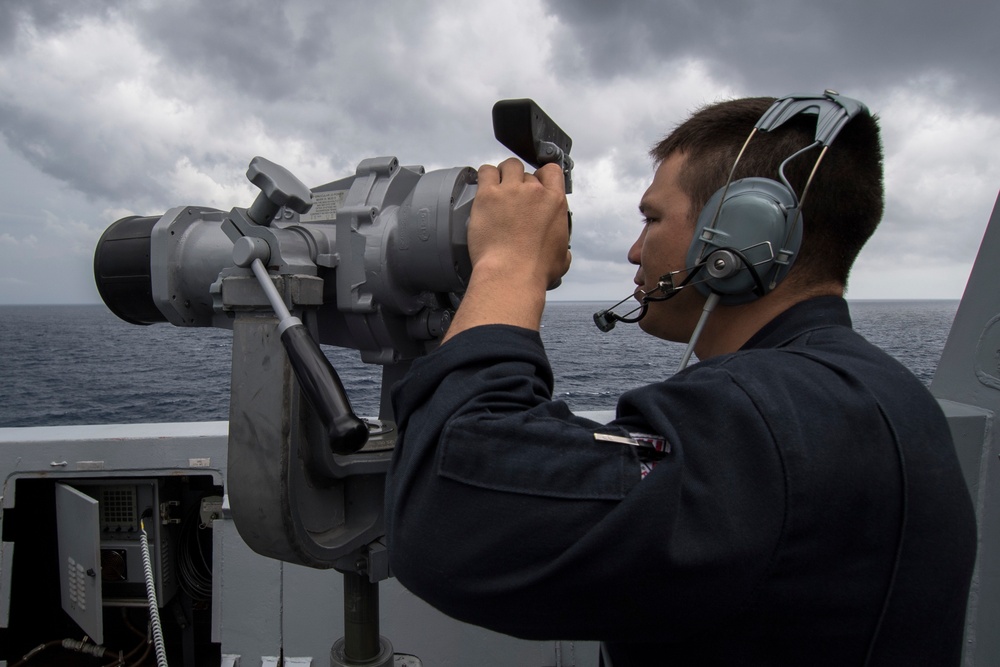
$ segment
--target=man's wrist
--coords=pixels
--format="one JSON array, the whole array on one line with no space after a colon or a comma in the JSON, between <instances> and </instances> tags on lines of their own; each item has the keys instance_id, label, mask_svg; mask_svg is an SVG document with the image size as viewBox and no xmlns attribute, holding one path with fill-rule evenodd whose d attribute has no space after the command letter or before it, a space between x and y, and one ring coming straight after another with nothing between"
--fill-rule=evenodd
<instances>
[{"instance_id":1,"label":"man's wrist","mask_svg":"<svg viewBox=\"0 0 1000 667\"><path fill-rule=\"evenodd\" d=\"M537 276L509 265L496 264L491 261L481 261L476 263L465 295L444 339L445 341L460 332L473 327L489 324L506 324L538 331L545 303L546 285Z\"/></svg>"},{"instance_id":2,"label":"man's wrist","mask_svg":"<svg viewBox=\"0 0 1000 667\"><path fill-rule=\"evenodd\" d=\"M477 278L484 282L506 285L510 285L519 290L529 290L540 289L543 293L549 284L548 269L532 257L524 257L514 252L507 252L481 256L475 260L472 275L473 280Z\"/></svg>"}]
</instances>

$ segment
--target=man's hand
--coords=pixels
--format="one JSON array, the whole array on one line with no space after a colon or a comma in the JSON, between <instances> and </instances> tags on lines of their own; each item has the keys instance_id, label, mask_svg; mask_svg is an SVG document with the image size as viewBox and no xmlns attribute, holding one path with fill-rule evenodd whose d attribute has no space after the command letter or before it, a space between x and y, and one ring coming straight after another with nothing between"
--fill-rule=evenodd
<instances>
[{"instance_id":1,"label":"man's hand","mask_svg":"<svg viewBox=\"0 0 1000 667\"><path fill-rule=\"evenodd\" d=\"M469 250L473 268L468 289L444 340L466 329L485 324L509 324L538 330L547 288L558 281L570 268L568 216L563 173L557 164L546 164L534 174L527 174L520 160L510 158L496 167L485 165L478 171L478 188L471 212L468 230Z\"/></svg>"},{"instance_id":2,"label":"man's hand","mask_svg":"<svg viewBox=\"0 0 1000 667\"><path fill-rule=\"evenodd\" d=\"M569 268L567 209L562 172L556 164L545 165L534 174L525 173L524 165L518 159L510 158L496 167L484 165L478 171L478 188L471 212L468 233L470 254L474 270L482 263L514 274L520 278L535 278L544 289L563 276Z\"/></svg>"}]
</instances>

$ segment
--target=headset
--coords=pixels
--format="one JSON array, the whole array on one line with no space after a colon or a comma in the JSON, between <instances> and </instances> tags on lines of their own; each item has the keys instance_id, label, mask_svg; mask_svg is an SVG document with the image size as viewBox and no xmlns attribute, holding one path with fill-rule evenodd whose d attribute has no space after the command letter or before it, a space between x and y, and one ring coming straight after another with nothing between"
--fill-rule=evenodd
<instances>
[{"instance_id":1,"label":"headset","mask_svg":"<svg viewBox=\"0 0 1000 667\"><path fill-rule=\"evenodd\" d=\"M830 145L845 125L860 113L869 114L867 107L858 101L827 89L820 95L793 95L778 99L758 121L743 145L734 163L726 184L710 197L697 219L695 232L687 256L687 266L701 268L703 275L691 284L704 295L720 294L719 304L746 303L769 293L787 276L797 256L802 240L803 219L801 210L814 177ZM747 147L758 132L771 132L792 118L805 113L818 115L814 141L786 158L779 167L779 181L760 177L750 177L733 181L733 175ZM799 197L784 175L785 164L816 147L822 147Z\"/></svg>"}]
</instances>

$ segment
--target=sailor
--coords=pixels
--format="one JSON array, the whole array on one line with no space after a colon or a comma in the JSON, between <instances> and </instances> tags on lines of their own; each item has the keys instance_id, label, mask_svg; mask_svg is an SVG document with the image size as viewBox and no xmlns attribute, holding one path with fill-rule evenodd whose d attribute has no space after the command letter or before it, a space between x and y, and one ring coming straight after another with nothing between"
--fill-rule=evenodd
<instances>
[{"instance_id":1,"label":"sailor","mask_svg":"<svg viewBox=\"0 0 1000 667\"><path fill-rule=\"evenodd\" d=\"M529 174L517 159L482 168L467 235L473 269L467 292L439 349L419 360L393 393L401 436L387 482L387 532L393 573L414 593L454 618L527 639L600 640L603 665L955 665L960 660L964 615L976 548L975 518L945 418L926 388L898 362L853 331L844 292L852 262L883 216L882 154L877 120L856 100L828 91L820 95L742 99L713 104L696 112L652 149L656 172L638 204L644 225L627 258L636 266L636 317L603 311L597 320L637 322L651 336L687 343L697 361L678 372L657 366L649 384L621 395L615 421L603 425L572 414L564 403L552 399L553 376L538 333L547 290L570 267L564 175L552 164Z\"/></svg>"}]
</instances>

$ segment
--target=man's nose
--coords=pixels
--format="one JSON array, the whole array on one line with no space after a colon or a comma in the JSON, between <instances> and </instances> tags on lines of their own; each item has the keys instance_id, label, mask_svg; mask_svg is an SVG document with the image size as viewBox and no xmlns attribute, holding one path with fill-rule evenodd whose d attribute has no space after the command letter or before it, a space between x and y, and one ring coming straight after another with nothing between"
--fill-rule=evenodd
<instances>
[{"instance_id":1,"label":"man's nose","mask_svg":"<svg viewBox=\"0 0 1000 667\"><path fill-rule=\"evenodd\" d=\"M627 254L627 259L631 264L638 265L641 263L641 254L642 244L645 234L645 227L637 239L630 248Z\"/></svg>"}]
</instances>

